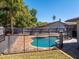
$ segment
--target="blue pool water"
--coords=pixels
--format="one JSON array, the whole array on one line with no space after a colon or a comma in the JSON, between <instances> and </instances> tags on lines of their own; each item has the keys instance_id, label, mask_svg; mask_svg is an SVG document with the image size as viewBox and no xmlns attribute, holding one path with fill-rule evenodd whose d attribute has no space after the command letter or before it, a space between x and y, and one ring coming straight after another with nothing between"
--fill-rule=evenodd
<instances>
[{"instance_id":1,"label":"blue pool water","mask_svg":"<svg viewBox=\"0 0 79 59\"><path fill-rule=\"evenodd\" d=\"M56 46L56 43L57 37L36 37L31 40L33 40L32 44L33 46L42 47L51 47Z\"/></svg>"}]
</instances>

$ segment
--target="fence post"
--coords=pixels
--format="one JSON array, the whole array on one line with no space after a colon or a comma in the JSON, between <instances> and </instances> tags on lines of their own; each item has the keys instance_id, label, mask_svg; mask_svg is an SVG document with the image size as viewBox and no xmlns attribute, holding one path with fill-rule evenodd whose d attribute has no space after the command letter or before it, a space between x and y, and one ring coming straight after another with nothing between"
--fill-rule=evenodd
<instances>
[{"instance_id":1,"label":"fence post","mask_svg":"<svg viewBox=\"0 0 79 59\"><path fill-rule=\"evenodd\" d=\"M48 29L49 41L49 51L50 49L50 30Z\"/></svg>"},{"instance_id":2,"label":"fence post","mask_svg":"<svg viewBox=\"0 0 79 59\"><path fill-rule=\"evenodd\" d=\"M25 52L25 34L24 36L24 54Z\"/></svg>"},{"instance_id":3,"label":"fence post","mask_svg":"<svg viewBox=\"0 0 79 59\"><path fill-rule=\"evenodd\" d=\"M10 35L6 35L8 36L8 55L10 52Z\"/></svg>"},{"instance_id":4,"label":"fence post","mask_svg":"<svg viewBox=\"0 0 79 59\"><path fill-rule=\"evenodd\" d=\"M37 32L37 52L38 50L38 39L39 29L36 29L38 30L34 32Z\"/></svg>"}]
</instances>

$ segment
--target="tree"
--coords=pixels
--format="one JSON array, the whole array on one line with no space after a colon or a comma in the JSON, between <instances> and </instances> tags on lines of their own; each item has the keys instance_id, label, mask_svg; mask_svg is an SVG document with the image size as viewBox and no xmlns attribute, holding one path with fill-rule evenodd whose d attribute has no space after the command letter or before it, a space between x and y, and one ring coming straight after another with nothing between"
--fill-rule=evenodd
<instances>
[{"instance_id":1,"label":"tree","mask_svg":"<svg viewBox=\"0 0 79 59\"><path fill-rule=\"evenodd\" d=\"M16 21L17 19L21 19L22 20L22 18L25 19L26 18L30 19L30 14L26 11L25 6L23 5L23 0L0 0L0 21L1 21L1 24L0 25L4 26L4 27L11 27L11 30L13 34L13 26L15 26L16 25ZM20 16L22 16L20 17ZM21 18L21 17L23 17ZM18 17L19 17L19 18ZM4 20L4 21L3 21Z\"/></svg>"},{"instance_id":2,"label":"tree","mask_svg":"<svg viewBox=\"0 0 79 59\"><path fill-rule=\"evenodd\" d=\"M27 6L24 6L24 8L22 12L24 13L22 13L17 17L15 18L17 19L16 22L15 27L24 28L30 27L32 22L31 23L31 18L32 18L30 14L30 12Z\"/></svg>"},{"instance_id":3,"label":"tree","mask_svg":"<svg viewBox=\"0 0 79 59\"><path fill-rule=\"evenodd\" d=\"M32 9L31 11L30 9L30 13L32 16L36 16L37 12L37 10L33 8Z\"/></svg>"},{"instance_id":4,"label":"tree","mask_svg":"<svg viewBox=\"0 0 79 59\"><path fill-rule=\"evenodd\" d=\"M1 25L5 27L11 27L12 34L13 32L13 27L24 28L37 26L37 17L36 19L37 10L33 8L34 9L30 10L29 11L28 6L24 6L23 4L23 0L0 0L0 21L1 21L0 25Z\"/></svg>"},{"instance_id":5,"label":"tree","mask_svg":"<svg viewBox=\"0 0 79 59\"><path fill-rule=\"evenodd\" d=\"M54 20L56 20L56 16L54 14L53 19Z\"/></svg>"},{"instance_id":6,"label":"tree","mask_svg":"<svg viewBox=\"0 0 79 59\"><path fill-rule=\"evenodd\" d=\"M37 15L37 10L33 8L34 9L30 10L30 13L32 17L31 21L35 23L37 22L36 13Z\"/></svg>"},{"instance_id":7,"label":"tree","mask_svg":"<svg viewBox=\"0 0 79 59\"><path fill-rule=\"evenodd\" d=\"M46 24L48 23L46 22L37 22L37 26L47 25Z\"/></svg>"}]
</instances>

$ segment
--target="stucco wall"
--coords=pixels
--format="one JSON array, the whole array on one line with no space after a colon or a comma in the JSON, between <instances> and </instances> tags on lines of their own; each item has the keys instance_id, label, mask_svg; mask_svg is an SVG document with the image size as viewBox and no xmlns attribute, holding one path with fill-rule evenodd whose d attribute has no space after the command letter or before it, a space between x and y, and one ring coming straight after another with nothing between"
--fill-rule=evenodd
<instances>
[{"instance_id":1,"label":"stucco wall","mask_svg":"<svg viewBox=\"0 0 79 59\"><path fill-rule=\"evenodd\" d=\"M4 41L0 42L0 53L8 53L8 37L4 37L6 38Z\"/></svg>"},{"instance_id":2,"label":"stucco wall","mask_svg":"<svg viewBox=\"0 0 79 59\"><path fill-rule=\"evenodd\" d=\"M24 47L23 49L24 45L24 43L23 36L6 36L4 41L0 42L0 53L6 53L4 54L10 53L23 52Z\"/></svg>"}]
</instances>

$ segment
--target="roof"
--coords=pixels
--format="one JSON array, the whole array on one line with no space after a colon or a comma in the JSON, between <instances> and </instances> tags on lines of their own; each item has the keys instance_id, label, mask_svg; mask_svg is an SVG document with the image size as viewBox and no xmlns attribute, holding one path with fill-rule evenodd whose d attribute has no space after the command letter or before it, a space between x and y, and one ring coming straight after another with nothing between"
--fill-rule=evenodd
<instances>
[{"instance_id":1,"label":"roof","mask_svg":"<svg viewBox=\"0 0 79 59\"><path fill-rule=\"evenodd\" d=\"M67 22L77 22L79 19L79 17L77 17L64 21Z\"/></svg>"},{"instance_id":2,"label":"roof","mask_svg":"<svg viewBox=\"0 0 79 59\"><path fill-rule=\"evenodd\" d=\"M76 25L78 23L76 22L65 22L55 21L57 22L53 22L40 26L34 28L43 28L50 25L57 23L60 23L64 25L68 25L66 26L71 25ZM59 25L60 24L58 24L58 25Z\"/></svg>"},{"instance_id":3,"label":"roof","mask_svg":"<svg viewBox=\"0 0 79 59\"><path fill-rule=\"evenodd\" d=\"M70 25L76 25L78 23L76 22L64 22L65 24Z\"/></svg>"},{"instance_id":4,"label":"roof","mask_svg":"<svg viewBox=\"0 0 79 59\"><path fill-rule=\"evenodd\" d=\"M38 28L48 26L52 24L54 24L58 22L63 24L64 25L68 25L66 23L58 21L54 22L52 22L41 26L37 26L40 27Z\"/></svg>"}]
</instances>

